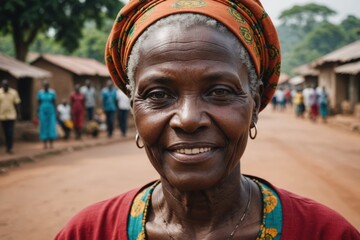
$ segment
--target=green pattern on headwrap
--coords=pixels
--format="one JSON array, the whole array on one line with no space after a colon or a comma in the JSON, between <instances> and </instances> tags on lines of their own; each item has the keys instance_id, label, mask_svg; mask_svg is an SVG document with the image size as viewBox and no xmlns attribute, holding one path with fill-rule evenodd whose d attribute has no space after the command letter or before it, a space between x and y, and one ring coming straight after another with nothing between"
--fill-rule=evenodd
<instances>
[{"instance_id":1,"label":"green pattern on headwrap","mask_svg":"<svg viewBox=\"0 0 360 240\"><path fill-rule=\"evenodd\" d=\"M242 35L244 38L244 39L248 44L252 44L253 39L250 30L244 27L240 27L240 31Z\"/></svg>"},{"instance_id":2,"label":"green pattern on headwrap","mask_svg":"<svg viewBox=\"0 0 360 240\"><path fill-rule=\"evenodd\" d=\"M279 49L278 49L273 45L267 45L266 48L268 49L269 53L270 59L272 59L272 60L277 58L279 54L280 54Z\"/></svg>"},{"instance_id":3,"label":"green pattern on headwrap","mask_svg":"<svg viewBox=\"0 0 360 240\"><path fill-rule=\"evenodd\" d=\"M206 6L206 3L202 0L178 0L174 5L173 3L173 7L178 9L189 8L200 8Z\"/></svg>"},{"instance_id":4,"label":"green pattern on headwrap","mask_svg":"<svg viewBox=\"0 0 360 240\"><path fill-rule=\"evenodd\" d=\"M245 19L234 9L233 8L229 8L228 11L233 18L238 22L241 23L245 23Z\"/></svg>"},{"instance_id":5,"label":"green pattern on headwrap","mask_svg":"<svg viewBox=\"0 0 360 240\"><path fill-rule=\"evenodd\" d=\"M263 13L261 19L262 20L263 20L268 17L268 15L266 11L264 10L263 9Z\"/></svg>"}]
</instances>

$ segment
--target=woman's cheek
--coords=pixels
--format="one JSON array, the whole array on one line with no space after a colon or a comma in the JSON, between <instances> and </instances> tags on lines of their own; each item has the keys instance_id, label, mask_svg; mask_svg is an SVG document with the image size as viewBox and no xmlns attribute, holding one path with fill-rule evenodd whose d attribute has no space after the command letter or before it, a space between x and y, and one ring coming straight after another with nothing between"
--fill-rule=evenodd
<instances>
[{"instance_id":1,"label":"woman's cheek","mask_svg":"<svg viewBox=\"0 0 360 240\"><path fill-rule=\"evenodd\" d=\"M166 125L166 114L160 111L151 111L150 109L144 108L140 106L134 106L134 117L136 126L140 136L144 143L149 146L159 145L161 137L162 132L164 132Z\"/></svg>"}]
</instances>

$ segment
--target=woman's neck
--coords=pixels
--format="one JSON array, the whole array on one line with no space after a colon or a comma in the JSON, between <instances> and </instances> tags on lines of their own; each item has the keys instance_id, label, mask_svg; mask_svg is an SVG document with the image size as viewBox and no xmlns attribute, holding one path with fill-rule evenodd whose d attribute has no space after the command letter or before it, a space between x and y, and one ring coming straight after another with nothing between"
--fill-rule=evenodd
<instances>
[{"instance_id":1,"label":"woman's neck","mask_svg":"<svg viewBox=\"0 0 360 240\"><path fill-rule=\"evenodd\" d=\"M239 171L229 176L217 186L211 189L207 190L186 192L182 192L172 186L165 180L163 180L161 185L162 191L157 191L157 201L164 215L164 218L168 218L170 222L174 220L181 224L188 224L202 226L217 226L236 215L245 208L249 198L248 190L250 186L243 176L242 178Z\"/></svg>"}]
</instances>

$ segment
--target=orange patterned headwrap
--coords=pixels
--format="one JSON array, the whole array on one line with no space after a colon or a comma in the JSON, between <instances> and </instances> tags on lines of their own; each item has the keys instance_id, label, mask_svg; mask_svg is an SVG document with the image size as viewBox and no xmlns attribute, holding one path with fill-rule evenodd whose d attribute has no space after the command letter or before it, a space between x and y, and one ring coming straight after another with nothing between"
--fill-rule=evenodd
<instances>
[{"instance_id":1,"label":"orange patterned headwrap","mask_svg":"<svg viewBox=\"0 0 360 240\"><path fill-rule=\"evenodd\" d=\"M280 73L280 48L276 30L267 14L258 0L131 0L118 14L107 42L105 53L106 59L106 63L113 81L121 90L127 93L126 84L129 82L126 74L126 67L131 50L137 39L144 31L148 27L160 19L173 14L184 13L195 13L208 16L216 20L226 26L242 43L247 50L254 64L259 79L263 84L263 91L261 97L261 102L260 111L264 108L271 99L276 88Z\"/></svg>"}]
</instances>

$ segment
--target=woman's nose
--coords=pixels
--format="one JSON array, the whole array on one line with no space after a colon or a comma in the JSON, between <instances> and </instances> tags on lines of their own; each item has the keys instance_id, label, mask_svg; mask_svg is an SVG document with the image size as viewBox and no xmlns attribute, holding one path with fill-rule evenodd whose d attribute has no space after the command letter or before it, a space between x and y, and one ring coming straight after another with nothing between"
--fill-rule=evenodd
<instances>
[{"instance_id":1,"label":"woman's nose","mask_svg":"<svg viewBox=\"0 0 360 240\"><path fill-rule=\"evenodd\" d=\"M201 100L197 100L189 98L181 101L176 112L172 117L170 121L170 127L176 129L180 129L186 132L191 133L201 128L211 126L211 120L205 110L204 112L204 107L201 103Z\"/></svg>"}]
</instances>

